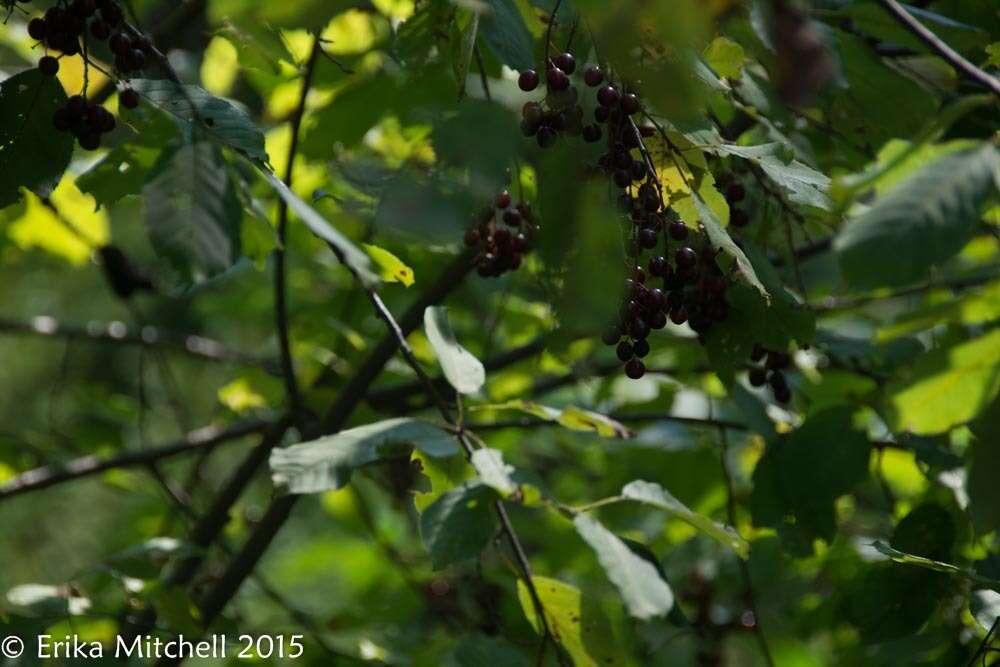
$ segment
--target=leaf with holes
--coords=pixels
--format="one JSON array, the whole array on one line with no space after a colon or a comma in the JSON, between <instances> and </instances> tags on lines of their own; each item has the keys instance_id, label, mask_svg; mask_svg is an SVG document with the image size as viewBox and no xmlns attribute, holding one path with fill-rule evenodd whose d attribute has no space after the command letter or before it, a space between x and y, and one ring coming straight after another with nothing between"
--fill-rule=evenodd
<instances>
[{"instance_id":1,"label":"leaf with holes","mask_svg":"<svg viewBox=\"0 0 1000 667\"><path fill-rule=\"evenodd\" d=\"M72 134L53 130L52 121L56 109L64 105L67 97L58 79L42 75L38 69L34 68L11 77L0 83L0 210L20 199L19 188L25 187L41 197L48 197L58 184L72 157L74 142Z\"/></svg>"},{"instance_id":2,"label":"leaf with holes","mask_svg":"<svg viewBox=\"0 0 1000 667\"><path fill-rule=\"evenodd\" d=\"M168 80L137 79L132 82L132 87L150 102L170 115L197 141L205 136L222 143L252 159L267 162L263 133L243 110L230 101L215 96L195 85L179 85Z\"/></svg>"}]
</instances>

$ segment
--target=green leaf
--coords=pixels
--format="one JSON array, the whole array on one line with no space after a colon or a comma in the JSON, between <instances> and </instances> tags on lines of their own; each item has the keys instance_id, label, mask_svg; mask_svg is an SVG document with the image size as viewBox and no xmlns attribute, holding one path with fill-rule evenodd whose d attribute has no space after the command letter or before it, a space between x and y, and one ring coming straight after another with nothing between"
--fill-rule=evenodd
<instances>
[{"instance_id":1,"label":"green leaf","mask_svg":"<svg viewBox=\"0 0 1000 667\"><path fill-rule=\"evenodd\" d=\"M942 506L932 503L925 503L911 510L899 523L894 530L890 542L894 549L937 560L947 560L951 558L956 536L956 526L953 518Z\"/></svg>"},{"instance_id":2,"label":"green leaf","mask_svg":"<svg viewBox=\"0 0 1000 667\"><path fill-rule=\"evenodd\" d=\"M433 306L427 308L424 313L424 323L425 333L438 359L447 380L459 393L470 394L479 391L485 382L485 368L479 360L458 343L451 328L446 308Z\"/></svg>"},{"instance_id":3,"label":"green leaf","mask_svg":"<svg viewBox=\"0 0 1000 667\"><path fill-rule=\"evenodd\" d=\"M91 602L88 598L79 596L73 593L69 587L35 584L25 584L14 587L7 592L7 601L18 610L33 615L60 618L68 615L72 616L85 614L91 607Z\"/></svg>"},{"instance_id":4,"label":"green leaf","mask_svg":"<svg viewBox=\"0 0 1000 667\"><path fill-rule=\"evenodd\" d=\"M720 249L734 259L741 274L748 283L760 292L765 299L770 300L768 292L757 276L752 264L743 251L735 243L719 222L715 214L697 192L691 192L701 221L705 228L709 239L713 247Z\"/></svg>"},{"instance_id":5,"label":"green leaf","mask_svg":"<svg viewBox=\"0 0 1000 667\"><path fill-rule=\"evenodd\" d=\"M486 44L501 62L516 70L524 70L534 67L532 39L518 7L514 0L486 0L487 10L481 19L479 29Z\"/></svg>"},{"instance_id":6,"label":"green leaf","mask_svg":"<svg viewBox=\"0 0 1000 667\"><path fill-rule=\"evenodd\" d=\"M495 521L491 505L496 496L492 489L482 484L474 483L461 486L442 495L420 515L420 531L421 537L430 554L434 569L439 569L451 564L474 558L488 545L495 529Z\"/></svg>"},{"instance_id":7,"label":"green leaf","mask_svg":"<svg viewBox=\"0 0 1000 667\"><path fill-rule=\"evenodd\" d=\"M48 197L58 184L72 157L74 142L72 134L55 131L52 125L53 113L66 103L67 96L57 78L43 75L36 67L0 82L0 210L20 200L19 188L24 187L43 197Z\"/></svg>"},{"instance_id":8,"label":"green leaf","mask_svg":"<svg viewBox=\"0 0 1000 667\"><path fill-rule=\"evenodd\" d=\"M160 255L166 258L186 283L198 283L230 269L240 255L242 210L219 147L208 142L184 145L176 151L164 156L155 168L156 174L143 188L144 219L154 247Z\"/></svg>"},{"instance_id":9,"label":"green leaf","mask_svg":"<svg viewBox=\"0 0 1000 667\"><path fill-rule=\"evenodd\" d=\"M465 96L467 76L469 72L478 33L480 16L478 12L472 10L469 21L463 31L461 43L461 48L455 68L456 74L459 84L459 90L458 94L460 99Z\"/></svg>"},{"instance_id":10,"label":"green leaf","mask_svg":"<svg viewBox=\"0 0 1000 667\"><path fill-rule=\"evenodd\" d=\"M327 242L342 261L366 288L378 286L379 278L372 270L370 258L349 239L337 230L314 209L296 195L279 179L269 171L261 169L266 180L276 192L316 236Z\"/></svg>"},{"instance_id":11,"label":"green leaf","mask_svg":"<svg viewBox=\"0 0 1000 667\"><path fill-rule=\"evenodd\" d=\"M530 663L514 646L498 637L489 637L477 633L465 635L455 648L454 655L458 667L528 667Z\"/></svg>"},{"instance_id":12,"label":"green leaf","mask_svg":"<svg viewBox=\"0 0 1000 667\"><path fill-rule=\"evenodd\" d=\"M1000 390L1000 378L996 371L1000 358L1000 329L995 329L980 337L934 350L919 357L908 376L899 378L890 383L888 390L892 408L892 427L894 431L906 430L916 434L931 434L940 433L972 419L995 398Z\"/></svg>"},{"instance_id":13,"label":"green leaf","mask_svg":"<svg viewBox=\"0 0 1000 667\"><path fill-rule=\"evenodd\" d=\"M578 514L573 521L577 531L596 553L601 565L621 595L630 615L643 620L666 615L674 605L674 595L668 584L661 579L655 567L632 551L624 542L598 522L585 514Z\"/></svg>"},{"instance_id":14,"label":"green leaf","mask_svg":"<svg viewBox=\"0 0 1000 667\"><path fill-rule=\"evenodd\" d=\"M497 449L483 448L474 451L471 457L471 462L482 482L496 491L503 497L507 497L517 490L517 485L511 477L515 468L503 462L503 454Z\"/></svg>"},{"instance_id":15,"label":"green leaf","mask_svg":"<svg viewBox=\"0 0 1000 667\"><path fill-rule=\"evenodd\" d=\"M753 146L744 146L721 144L712 151L722 155L735 155L756 163L786 194L791 202L802 205L827 210L831 209L831 202L827 192L832 184L830 178L789 155L787 147L778 143L772 143Z\"/></svg>"},{"instance_id":16,"label":"green leaf","mask_svg":"<svg viewBox=\"0 0 1000 667\"><path fill-rule=\"evenodd\" d=\"M574 406L569 406L560 409L521 399L513 399L503 403L482 405L470 407L470 411L499 410L515 410L536 416L549 421L555 422L570 430L594 433L603 437L629 439L633 434L626 426L615 420L599 413L587 410Z\"/></svg>"},{"instance_id":17,"label":"green leaf","mask_svg":"<svg viewBox=\"0 0 1000 667\"><path fill-rule=\"evenodd\" d=\"M117 146L95 165L76 179L76 183L80 190L93 195L98 207L106 207L116 203L126 196L139 194L151 175L155 175L154 169L165 151L174 151L179 137L177 126L163 113L149 107L141 107L128 113L127 123L136 129L136 134L123 143Z\"/></svg>"},{"instance_id":18,"label":"green leaf","mask_svg":"<svg viewBox=\"0 0 1000 667\"><path fill-rule=\"evenodd\" d=\"M979 224L983 208L997 192L996 178L1000 164L1000 152L990 143L977 150L945 156L935 161L877 200L870 209L848 223L837 237L834 244L844 277L853 287L864 288L904 285L925 277L930 268L950 258L964 246ZM893 262L883 261L892 256Z\"/></svg>"},{"instance_id":19,"label":"green leaf","mask_svg":"<svg viewBox=\"0 0 1000 667\"><path fill-rule=\"evenodd\" d=\"M451 434L429 422L407 418L395 418L347 430L311 441L273 450L270 459L273 483L284 492L294 494L315 493L339 489L346 485L355 469L389 457L408 454L411 445L431 457L444 458L458 453L458 446Z\"/></svg>"},{"instance_id":20,"label":"green leaf","mask_svg":"<svg viewBox=\"0 0 1000 667\"><path fill-rule=\"evenodd\" d=\"M129 548L109 558L109 565L115 570L127 576L143 579L154 579L159 575L167 560L197 553L194 547L172 537L158 537L152 538L141 544Z\"/></svg>"},{"instance_id":21,"label":"green leaf","mask_svg":"<svg viewBox=\"0 0 1000 667\"><path fill-rule=\"evenodd\" d=\"M151 103L168 113L187 131L192 132L196 140L205 135L230 147L254 160L267 161L263 134L246 113L231 102L213 95L198 86L177 84L169 80L136 79L130 84Z\"/></svg>"},{"instance_id":22,"label":"green leaf","mask_svg":"<svg viewBox=\"0 0 1000 667\"><path fill-rule=\"evenodd\" d=\"M978 590L971 593L969 608L973 616L984 630L989 631L992 629L1000 616L1000 593L992 590Z\"/></svg>"},{"instance_id":23,"label":"green leaf","mask_svg":"<svg viewBox=\"0 0 1000 667\"><path fill-rule=\"evenodd\" d=\"M977 586L988 588L1000 592L1000 580L985 577L967 568L962 568L952 564L924 557L903 552L880 541L876 541L872 544L876 550L896 562L904 564L911 565L938 572L954 575L968 580Z\"/></svg>"},{"instance_id":24,"label":"green leaf","mask_svg":"<svg viewBox=\"0 0 1000 667\"><path fill-rule=\"evenodd\" d=\"M683 520L729 549L745 560L749 557L749 543L732 528L721 524L689 508L658 484L641 480L634 480L626 485L621 491L624 498L662 509Z\"/></svg>"},{"instance_id":25,"label":"green leaf","mask_svg":"<svg viewBox=\"0 0 1000 667\"><path fill-rule=\"evenodd\" d=\"M846 616L860 631L864 643L873 644L915 635L931 616L938 605L940 598L948 594L949 584L947 577L939 573L924 571L914 567L902 567L881 563L864 569L846 591Z\"/></svg>"},{"instance_id":26,"label":"green leaf","mask_svg":"<svg viewBox=\"0 0 1000 667\"><path fill-rule=\"evenodd\" d=\"M719 36L714 39L705 50L704 57L709 66L720 76L734 79L739 78L743 67L746 61L746 56L742 47L737 43L723 36Z\"/></svg>"},{"instance_id":27,"label":"green leaf","mask_svg":"<svg viewBox=\"0 0 1000 667\"><path fill-rule=\"evenodd\" d=\"M548 577L534 576L532 581L544 611L546 622L556 640L569 655L576 667L598 667L625 664L622 654L616 647L607 618L595 602L584 598L580 590L573 586ZM525 616L537 633L541 634L543 629L539 621L530 591L524 581L518 580L518 597Z\"/></svg>"},{"instance_id":28,"label":"green leaf","mask_svg":"<svg viewBox=\"0 0 1000 667\"><path fill-rule=\"evenodd\" d=\"M984 534L1000 528L1000 486L997 482L1000 478L1000 404L996 401L970 426L975 437L971 445L971 461L968 469L967 490L969 497L968 510L977 533Z\"/></svg>"},{"instance_id":29,"label":"green leaf","mask_svg":"<svg viewBox=\"0 0 1000 667\"><path fill-rule=\"evenodd\" d=\"M787 547L800 555L809 555L815 539L833 540L836 531L834 501L851 490L867 476L871 448L866 436L853 427L853 406L836 406L812 415L795 431L770 442L753 475L753 491L750 504L755 525L776 527L784 539Z\"/></svg>"}]
</instances>

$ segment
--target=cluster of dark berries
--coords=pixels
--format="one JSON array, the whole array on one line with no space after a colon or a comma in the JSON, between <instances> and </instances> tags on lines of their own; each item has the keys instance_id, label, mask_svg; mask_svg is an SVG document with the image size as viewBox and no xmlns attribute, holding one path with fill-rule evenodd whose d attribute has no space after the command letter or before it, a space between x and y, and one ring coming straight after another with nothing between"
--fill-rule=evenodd
<instances>
[{"instance_id":1,"label":"cluster of dark berries","mask_svg":"<svg viewBox=\"0 0 1000 667\"><path fill-rule=\"evenodd\" d=\"M545 148L553 145L562 132L572 136L581 136L587 141L593 143L601 140L602 132L599 124L585 122L583 108L580 104L579 94L572 77L576 70L575 56L567 52L547 60L545 79L546 96L542 102L528 102L523 106L521 128L525 136L534 136L539 146ZM520 73L518 81L519 87L526 92L534 91L541 84L541 77L536 70L525 70ZM588 87L598 87L605 81L604 71L598 66L594 65L586 68L581 76ZM610 107L619 100L609 98L607 91L613 90L613 86L605 86L598 91L597 100L600 105L598 112L600 117L600 108Z\"/></svg>"},{"instance_id":2,"label":"cluster of dark berries","mask_svg":"<svg viewBox=\"0 0 1000 667\"><path fill-rule=\"evenodd\" d=\"M651 136L656 128L637 125L632 117L643 108L637 94L609 83L599 90L595 119L607 129L607 151L599 157L598 164L620 190L619 204L629 223L630 236L627 247L630 261L635 267L627 281L618 321L605 332L603 339L607 344L616 346L616 354L625 364L626 375L631 378L641 378L646 369L641 359L650 350L646 339L650 330L662 328L668 319L678 326L685 323L703 339L713 324L724 320L729 315L726 294L729 282L716 261L716 252L702 235L696 235L664 201L662 190L643 144L643 138ZM645 252L651 254L647 262L642 259Z\"/></svg>"},{"instance_id":3,"label":"cluster of dark berries","mask_svg":"<svg viewBox=\"0 0 1000 667\"><path fill-rule=\"evenodd\" d=\"M737 206L741 202L745 199L746 195L745 187L739 181L731 180L724 190L724 196L730 208L730 223L733 227L742 228L750 224L750 217L746 210Z\"/></svg>"},{"instance_id":4,"label":"cluster of dark berries","mask_svg":"<svg viewBox=\"0 0 1000 667\"><path fill-rule=\"evenodd\" d=\"M122 9L116 0L61 0L56 6L47 10L43 16L32 19L28 25L28 34L49 49L70 57L82 52L81 39L86 41L89 37L99 41L107 40L109 48L114 55L115 69L123 76L143 68L152 50L152 43L144 36L133 38L126 34ZM39 60L39 70L45 74L53 77L59 70L59 59L47 54Z\"/></svg>"},{"instance_id":5,"label":"cluster of dark berries","mask_svg":"<svg viewBox=\"0 0 1000 667\"><path fill-rule=\"evenodd\" d=\"M102 106L98 104L90 103L81 95L76 95L68 99L65 105L56 110L53 117L53 124L58 131L70 132L76 137L80 147L86 150L95 150L100 147L101 136L114 130L116 123L115 116Z\"/></svg>"},{"instance_id":6,"label":"cluster of dark berries","mask_svg":"<svg viewBox=\"0 0 1000 667\"><path fill-rule=\"evenodd\" d=\"M764 362L762 366L753 367L749 372L748 379L751 385L755 387L761 387L766 384L770 386L776 400L781 403L788 403L791 399L792 395L785 376L784 371L790 367L792 363L790 355L785 352L768 350L759 345L755 345L751 355L751 361L757 364Z\"/></svg>"},{"instance_id":7,"label":"cluster of dark berries","mask_svg":"<svg viewBox=\"0 0 1000 667\"><path fill-rule=\"evenodd\" d=\"M518 269L522 263L524 254L530 250L532 239L538 227L533 223L530 206L522 200L515 205L509 190L503 190L495 198L493 202L476 214L473 225L465 234L464 241L466 246L479 249L476 261L479 275L485 277L497 277L509 271Z\"/></svg>"}]
</instances>

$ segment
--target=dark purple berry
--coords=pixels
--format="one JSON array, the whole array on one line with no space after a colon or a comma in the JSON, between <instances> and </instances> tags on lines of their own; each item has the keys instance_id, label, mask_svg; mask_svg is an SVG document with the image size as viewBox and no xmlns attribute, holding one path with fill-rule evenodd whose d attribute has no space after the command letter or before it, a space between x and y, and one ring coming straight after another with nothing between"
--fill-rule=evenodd
<instances>
[{"instance_id":1,"label":"dark purple berry","mask_svg":"<svg viewBox=\"0 0 1000 667\"><path fill-rule=\"evenodd\" d=\"M594 109L594 117L597 122L602 124L607 122L610 116L610 109L607 107L599 106Z\"/></svg>"},{"instance_id":2,"label":"dark purple berry","mask_svg":"<svg viewBox=\"0 0 1000 667\"><path fill-rule=\"evenodd\" d=\"M698 259L697 253L691 248L686 246L678 249L675 254L675 261L678 267L682 269L694 267L697 263Z\"/></svg>"},{"instance_id":3,"label":"dark purple berry","mask_svg":"<svg viewBox=\"0 0 1000 667\"><path fill-rule=\"evenodd\" d=\"M782 386L773 388L775 398L779 403L786 404L791 401L792 396L790 388L786 386Z\"/></svg>"},{"instance_id":4,"label":"dark purple berry","mask_svg":"<svg viewBox=\"0 0 1000 667\"><path fill-rule=\"evenodd\" d=\"M119 32L110 36L108 44L110 49L114 54L124 56L132 47L131 40L124 34Z\"/></svg>"},{"instance_id":5,"label":"dark purple berry","mask_svg":"<svg viewBox=\"0 0 1000 667\"><path fill-rule=\"evenodd\" d=\"M633 345L626 341L623 341L617 344L616 353L617 357L623 362L628 361L634 357L633 349Z\"/></svg>"},{"instance_id":6,"label":"dark purple berry","mask_svg":"<svg viewBox=\"0 0 1000 667\"><path fill-rule=\"evenodd\" d=\"M658 277L662 277L666 274L666 270L668 266L666 258L662 256L655 256L650 259L648 266L650 274Z\"/></svg>"},{"instance_id":7,"label":"dark purple berry","mask_svg":"<svg viewBox=\"0 0 1000 667\"><path fill-rule=\"evenodd\" d=\"M120 102L126 109L134 109L138 107L140 102L140 98L138 93L133 89L129 88L122 91L120 95Z\"/></svg>"},{"instance_id":8,"label":"dark purple berry","mask_svg":"<svg viewBox=\"0 0 1000 667\"><path fill-rule=\"evenodd\" d=\"M28 32L31 37L36 40L44 40L48 32L48 24L44 18L33 18L28 25Z\"/></svg>"},{"instance_id":9,"label":"dark purple berry","mask_svg":"<svg viewBox=\"0 0 1000 667\"><path fill-rule=\"evenodd\" d=\"M617 104L620 98L618 89L612 85L607 85L600 89L597 94L598 103L603 107L609 108Z\"/></svg>"},{"instance_id":10,"label":"dark purple berry","mask_svg":"<svg viewBox=\"0 0 1000 667\"><path fill-rule=\"evenodd\" d=\"M748 377L750 384L754 387L761 387L765 385L767 380L766 370L759 368L755 368L750 370Z\"/></svg>"},{"instance_id":11,"label":"dark purple berry","mask_svg":"<svg viewBox=\"0 0 1000 667\"><path fill-rule=\"evenodd\" d=\"M570 53L566 52L561 54L554 59L554 65L568 75L574 73L576 64L574 56Z\"/></svg>"},{"instance_id":12,"label":"dark purple berry","mask_svg":"<svg viewBox=\"0 0 1000 667\"><path fill-rule=\"evenodd\" d=\"M88 132L78 137L78 142L81 148L85 150L92 151L98 149L100 146L100 134L97 132Z\"/></svg>"},{"instance_id":13,"label":"dark purple berry","mask_svg":"<svg viewBox=\"0 0 1000 667\"><path fill-rule=\"evenodd\" d=\"M650 351L650 346L647 340L639 340L634 343L633 348L633 353L635 357L642 358L648 355Z\"/></svg>"},{"instance_id":14,"label":"dark purple berry","mask_svg":"<svg viewBox=\"0 0 1000 667\"><path fill-rule=\"evenodd\" d=\"M584 73L584 80L587 86L591 87L595 87L601 84L604 79L604 71L598 66L594 65L587 68Z\"/></svg>"},{"instance_id":15,"label":"dark purple berry","mask_svg":"<svg viewBox=\"0 0 1000 667\"><path fill-rule=\"evenodd\" d=\"M557 67L553 67L548 70L547 75L547 83L549 88L555 91L559 91L566 90L569 86L570 80L567 74L561 69Z\"/></svg>"},{"instance_id":16,"label":"dark purple berry","mask_svg":"<svg viewBox=\"0 0 1000 667\"><path fill-rule=\"evenodd\" d=\"M534 70L529 69L520 73L518 80L518 84L521 90L528 92L532 91L536 89L540 81L538 73Z\"/></svg>"},{"instance_id":17,"label":"dark purple berry","mask_svg":"<svg viewBox=\"0 0 1000 667\"><path fill-rule=\"evenodd\" d=\"M655 248L658 242L658 235L655 229L642 229L638 235L639 244L644 248L649 249Z\"/></svg>"},{"instance_id":18,"label":"dark purple berry","mask_svg":"<svg viewBox=\"0 0 1000 667\"><path fill-rule=\"evenodd\" d=\"M646 371L644 364L638 359L633 358L625 364L625 374L631 379L639 379L643 377Z\"/></svg>"},{"instance_id":19,"label":"dark purple berry","mask_svg":"<svg viewBox=\"0 0 1000 667\"><path fill-rule=\"evenodd\" d=\"M725 198L729 204L735 204L745 199L746 193L744 186L738 182L734 182L727 187L725 194Z\"/></svg>"},{"instance_id":20,"label":"dark purple berry","mask_svg":"<svg viewBox=\"0 0 1000 667\"><path fill-rule=\"evenodd\" d=\"M538 131L536 135L536 141L541 148L548 148L555 144L557 137L556 131L551 128L542 126Z\"/></svg>"},{"instance_id":21,"label":"dark purple berry","mask_svg":"<svg viewBox=\"0 0 1000 667\"><path fill-rule=\"evenodd\" d=\"M686 224L681 221L675 221L670 224L669 233L671 238L678 241L684 241L688 236L689 230Z\"/></svg>"},{"instance_id":22,"label":"dark purple berry","mask_svg":"<svg viewBox=\"0 0 1000 667\"><path fill-rule=\"evenodd\" d=\"M39 60L38 68L41 73L46 76L55 76L59 70L59 61L54 57L46 55Z\"/></svg>"},{"instance_id":23,"label":"dark purple berry","mask_svg":"<svg viewBox=\"0 0 1000 667\"><path fill-rule=\"evenodd\" d=\"M602 132L599 126L595 124L591 125L587 125L582 128L582 135L586 142L591 143L597 143L602 137Z\"/></svg>"},{"instance_id":24,"label":"dark purple berry","mask_svg":"<svg viewBox=\"0 0 1000 667\"><path fill-rule=\"evenodd\" d=\"M602 334L602 342L609 346L617 344L621 337L621 329L616 324L606 329Z\"/></svg>"},{"instance_id":25,"label":"dark purple berry","mask_svg":"<svg viewBox=\"0 0 1000 667\"><path fill-rule=\"evenodd\" d=\"M633 93L627 93L622 99L622 110L629 115L633 115L641 110L641 105L638 97Z\"/></svg>"}]
</instances>

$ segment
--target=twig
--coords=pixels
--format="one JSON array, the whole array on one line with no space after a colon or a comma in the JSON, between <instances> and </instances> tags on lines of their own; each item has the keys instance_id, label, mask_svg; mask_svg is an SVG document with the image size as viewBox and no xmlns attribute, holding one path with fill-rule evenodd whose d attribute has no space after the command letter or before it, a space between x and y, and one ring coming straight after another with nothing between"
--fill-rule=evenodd
<instances>
[{"instance_id":1,"label":"twig","mask_svg":"<svg viewBox=\"0 0 1000 667\"><path fill-rule=\"evenodd\" d=\"M627 414L609 414L609 418L624 424L656 421L671 422L693 426L717 428L744 431L749 428L744 424L728 420L677 416L668 415L661 412L643 412ZM544 427L556 427L561 425L557 422L537 417L524 417L507 420L469 424L467 429L480 432L511 429L526 429Z\"/></svg>"},{"instance_id":2,"label":"twig","mask_svg":"<svg viewBox=\"0 0 1000 667\"><path fill-rule=\"evenodd\" d=\"M848 310L864 306L874 302L903 298L919 294L936 289L944 289L961 290L982 285L1000 277L1000 265L994 265L986 272L968 276L961 276L937 281L933 281L909 287L885 294L874 294L851 298L838 299L831 297L812 307L816 311L823 312Z\"/></svg>"},{"instance_id":3,"label":"twig","mask_svg":"<svg viewBox=\"0 0 1000 667\"><path fill-rule=\"evenodd\" d=\"M49 316L36 316L26 321L0 317L0 333L23 336L36 336L72 340L87 340L96 342L167 349L210 361L224 363L237 363L262 367L271 371L277 370L274 362L231 349L221 342L198 335L173 332L147 325L138 329L120 321L90 321L83 325L66 323Z\"/></svg>"},{"instance_id":4,"label":"twig","mask_svg":"<svg viewBox=\"0 0 1000 667\"><path fill-rule=\"evenodd\" d=\"M896 0L878 0L882 7L909 31L970 80L982 85L1000 97L1000 81L977 67L962 56L916 19Z\"/></svg>"},{"instance_id":5,"label":"twig","mask_svg":"<svg viewBox=\"0 0 1000 667\"><path fill-rule=\"evenodd\" d=\"M737 558L745 588L746 601L754 618L754 626L753 631L766 662L769 667L775 667L775 663L768 645L765 634L761 625L761 619L748 563L744 558ZM728 436L724 428L719 428L721 444L720 451L720 461L727 492L727 516L729 525L735 530L736 524L735 507L735 491L727 460L728 450Z\"/></svg>"},{"instance_id":6,"label":"twig","mask_svg":"<svg viewBox=\"0 0 1000 667\"><path fill-rule=\"evenodd\" d=\"M296 377L290 341L286 281L286 246L289 211L288 205L284 198L278 198L277 245L274 252L275 263L274 276L275 324L278 336L282 374L289 408L296 419L302 418L302 400ZM285 185L292 188L295 161L297 156L300 131L318 57L322 50L321 43L318 36L314 36L313 45L303 71L300 96L290 123L291 138L286 158L286 168L284 178Z\"/></svg>"},{"instance_id":7,"label":"twig","mask_svg":"<svg viewBox=\"0 0 1000 667\"><path fill-rule=\"evenodd\" d=\"M1000 626L1000 615L994 621L975 653L967 664L967 667L973 667L978 657L986 652L991 642L991 638Z\"/></svg>"},{"instance_id":8,"label":"twig","mask_svg":"<svg viewBox=\"0 0 1000 667\"><path fill-rule=\"evenodd\" d=\"M473 46L473 53L477 64L477 68L479 72L481 84L487 101L492 101L492 95L490 89L487 75L478 44Z\"/></svg>"},{"instance_id":9,"label":"twig","mask_svg":"<svg viewBox=\"0 0 1000 667\"><path fill-rule=\"evenodd\" d=\"M288 495L274 499L249 539L240 550L212 589L201 599L203 621L207 626L235 594L242 582L251 572L291 513L299 496ZM196 546L204 548L215 540L227 522L230 508L259 469L265 464L272 449L277 445L288 426L287 421L282 428L268 434L243 462L192 533L192 541ZM309 438L336 432L344 427L369 388L396 350L396 337L389 332L379 343L339 393L337 399L320 422L306 430L305 436ZM473 266L474 252L467 251L455 259L434 282L429 285L398 321L400 329L407 335L420 325L426 307L437 303L458 286ZM167 585L182 585L191 580L203 559L199 556L192 556L167 577ZM161 665L177 664L162 659Z\"/></svg>"},{"instance_id":10,"label":"twig","mask_svg":"<svg viewBox=\"0 0 1000 667\"><path fill-rule=\"evenodd\" d=\"M63 464L53 464L27 471L0 485L0 501L32 491L49 487L64 482L89 477L109 470L149 465L188 452L212 448L226 442L264 431L274 422L263 419L251 419L226 428L210 426L193 431L180 441L159 447L127 452L111 458L103 458L96 456L85 456Z\"/></svg>"}]
</instances>

